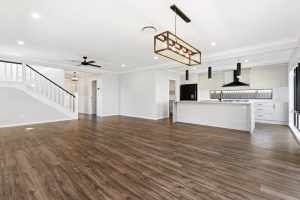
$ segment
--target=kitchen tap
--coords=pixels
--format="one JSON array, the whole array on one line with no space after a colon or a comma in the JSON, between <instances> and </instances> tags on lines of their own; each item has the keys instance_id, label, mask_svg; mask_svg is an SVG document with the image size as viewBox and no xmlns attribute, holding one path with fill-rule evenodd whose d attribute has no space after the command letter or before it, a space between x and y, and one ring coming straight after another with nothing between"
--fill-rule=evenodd
<instances>
[{"instance_id":1,"label":"kitchen tap","mask_svg":"<svg viewBox=\"0 0 300 200\"><path fill-rule=\"evenodd\" d=\"M220 95L218 100L221 102L222 102L223 92L221 90Z\"/></svg>"}]
</instances>

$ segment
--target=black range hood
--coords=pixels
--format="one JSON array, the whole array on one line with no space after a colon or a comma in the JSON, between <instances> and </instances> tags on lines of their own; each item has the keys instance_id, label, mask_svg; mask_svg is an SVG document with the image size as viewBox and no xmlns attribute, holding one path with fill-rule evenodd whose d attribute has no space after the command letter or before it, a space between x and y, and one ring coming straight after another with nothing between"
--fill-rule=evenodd
<instances>
[{"instance_id":1,"label":"black range hood","mask_svg":"<svg viewBox=\"0 0 300 200\"><path fill-rule=\"evenodd\" d=\"M230 83L223 85L223 87L231 87L244 86L248 86L250 85L239 81L238 74L237 70L234 70L233 73L233 79L234 81Z\"/></svg>"}]
</instances>

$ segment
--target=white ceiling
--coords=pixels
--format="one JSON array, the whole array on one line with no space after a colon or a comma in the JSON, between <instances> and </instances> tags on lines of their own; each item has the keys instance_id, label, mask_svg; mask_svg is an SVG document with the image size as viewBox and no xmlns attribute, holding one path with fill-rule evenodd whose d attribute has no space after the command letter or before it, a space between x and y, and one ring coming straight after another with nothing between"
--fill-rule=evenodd
<instances>
[{"instance_id":1,"label":"white ceiling","mask_svg":"<svg viewBox=\"0 0 300 200\"><path fill-rule=\"evenodd\" d=\"M300 0L179 0L56 0L1 0L0 5L0 55L43 61L50 63L58 63L64 65L72 65L64 60L71 59L77 59L85 55L97 60L98 64L103 65L103 70L119 72L138 69L171 62L161 57L154 61L153 44L153 35L141 33L142 26L151 25L157 27L158 33L167 30L174 31L174 13L169 9L170 5L175 4L179 7L191 18L192 22L187 24L178 19L177 34L203 52L204 61L227 60L232 63L237 55L243 57L251 56L250 62L263 61L281 59L287 60L296 41L300 36ZM231 51L239 48L242 52L247 47L260 48L262 43L278 45L275 41L295 42L287 47L266 52L238 54ZM32 11L40 14L40 20L35 20L31 18ZM221 57L213 56L230 51L230 55ZM16 43L20 40L26 44L21 46ZM211 47L210 42L216 42L217 46ZM125 69L120 66L126 64Z\"/></svg>"}]
</instances>

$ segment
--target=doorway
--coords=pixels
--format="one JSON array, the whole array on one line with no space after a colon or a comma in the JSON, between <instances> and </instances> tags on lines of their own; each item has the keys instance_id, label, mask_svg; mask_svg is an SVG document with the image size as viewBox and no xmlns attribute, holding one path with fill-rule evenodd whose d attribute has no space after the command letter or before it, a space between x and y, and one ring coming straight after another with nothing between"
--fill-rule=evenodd
<instances>
[{"instance_id":1,"label":"doorway","mask_svg":"<svg viewBox=\"0 0 300 200\"><path fill-rule=\"evenodd\" d=\"M91 114L96 114L97 112L97 80L93 80L92 82L91 99Z\"/></svg>"},{"instance_id":2,"label":"doorway","mask_svg":"<svg viewBox=\"0 0 300 200\"><path fill-rule=\"evenodd\" d=\"M175 102L176 98L176 81L174 80L169 80L169 117L172 118L173 114L173 103Z\"/></svg>"}]
</instances>

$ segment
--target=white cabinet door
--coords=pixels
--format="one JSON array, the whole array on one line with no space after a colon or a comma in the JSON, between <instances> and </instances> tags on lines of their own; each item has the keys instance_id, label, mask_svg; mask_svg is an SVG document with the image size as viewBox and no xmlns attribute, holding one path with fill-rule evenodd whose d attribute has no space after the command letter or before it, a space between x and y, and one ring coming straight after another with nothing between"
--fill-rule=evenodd
<instances>
[{"instance_id":1,"label":"white cabinet door","mask_svg":"<svg viewBox=\"0 0 300 200\"><path fill-rule=\"evenodd\" d=\"M251 69L250 72L250 87L253 89L260 89L261 87L261 71L257 69Z\"/></svg>"},{"instance_id":2,"label":"white cabinet door","mask_svg":"<svg viewBox=\"0 0 300 200\"><path fill-rule=\"evenodd\" d=\"M273 68L269 68L265 69L262 69L261 72L261 88L268 89L269 89L273 88L274 82L273 84L274 80L274 77Z\"/></svg>"},{"instance_id":3,"label":"white cabinet door","mask_svg":"<svg viewBox=\"0 0 300 200\"><path fill-rule=\"evenodd\" d=\"M288 103L274 103L274 120L276 121L287 122L288 120Z\"/></svg>"},{"instance_id":4,"label":"white cabinet door","mask_svg":"<svg viewBox=\"0 0 300 200\"><path fill-rule=\"evenodd\" d=\"M274 87L286 87L288 86L287 69L286 67L278 67L273 69L275 70L273 71L274 75Z\"/></svg>"}]
</instances>

